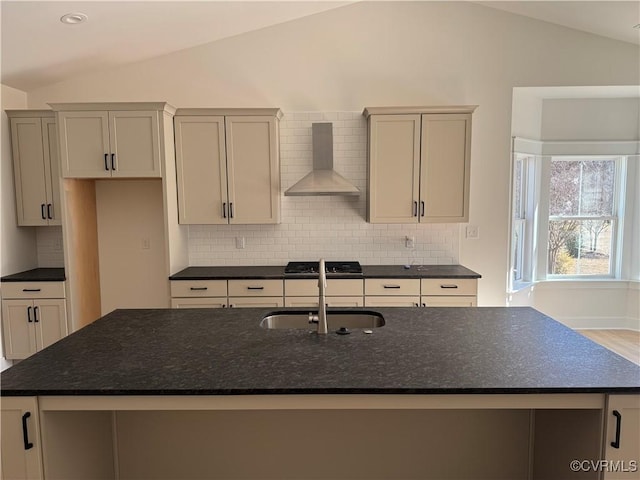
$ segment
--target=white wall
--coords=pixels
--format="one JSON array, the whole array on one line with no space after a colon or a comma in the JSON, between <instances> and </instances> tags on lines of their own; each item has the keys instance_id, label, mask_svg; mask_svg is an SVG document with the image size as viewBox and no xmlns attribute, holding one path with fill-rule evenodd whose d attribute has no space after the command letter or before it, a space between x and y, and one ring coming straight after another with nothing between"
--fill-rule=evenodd
<instances>
[{"instance_id":1,"label":"white wall","mask_svg":"<svg viewBox=\"0 0 640 480\"><path fill-rule=\"evenodd\" d=\"M484 275L479 288L480 305L501 305L505 303L507 260L509 178L512 92L514 86L580 85L640 85L639 47L465 2L361 2L352 5L118 69L82 77L29 92L29 106L38 108L55 101L167 101L179 107L274 106L287 111L361 111L365 106L479 104L473 119L470 223L480 226L479 240L461 240L459 262Z\"/></svg>"}]
</instances>

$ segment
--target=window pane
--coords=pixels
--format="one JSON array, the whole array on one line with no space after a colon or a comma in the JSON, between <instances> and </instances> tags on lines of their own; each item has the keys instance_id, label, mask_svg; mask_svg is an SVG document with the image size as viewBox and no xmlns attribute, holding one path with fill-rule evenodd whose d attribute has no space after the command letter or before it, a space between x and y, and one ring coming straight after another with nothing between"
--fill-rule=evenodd
<instances>
[{"instance_id":1,"label":"window pane","mask_svg":"<svg viewBox=\"0 0 640 480\"><path fill-rule=\"evenodd\" d=\"M582 160L574 161L553 159L551 163L551 173L549 198L550 204L550 216L609 216L613 214L613 208L615 177L615 160Z\"/></svg>"},{"instance_id":2,"label":"window pane","mask_svg":"<svg viewBox=\"0 0 640 480\"><path fill-rule=\"evenodd\" d=\"M612 220L549 220L549 246L548 273L556 275L609 275L611 270Z\"/></svg>"},{"instance_id":3,"label":"window pane","mask_svg":"<svg viewBox=\"0 0 640 480\"><path fill-rule=\"evenodd\" d=\"M514 175L513 198L514 205L513 206L513 214L514 218L522 218L523 204L522 198L523 192L522 184L523 180L523 160L520 158L515 161L514 168Z\"/></svg>"}]
</instances>

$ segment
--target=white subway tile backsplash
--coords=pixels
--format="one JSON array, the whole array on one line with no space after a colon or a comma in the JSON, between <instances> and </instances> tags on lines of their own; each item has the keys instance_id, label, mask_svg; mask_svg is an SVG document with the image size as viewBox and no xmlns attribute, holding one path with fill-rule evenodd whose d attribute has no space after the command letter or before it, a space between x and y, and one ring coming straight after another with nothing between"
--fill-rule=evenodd
<instances>
[{"instance_id":1,"label":"white subway tile backsplash","mask_svg":"<svg viewBox=\"0 0 640 480\"><path fill-rule=\"evenodd\" d=\"M38 267L47 268L55 268L64 267L64 259L62 233L62 227L58 226L48 226L46 227L36 227L36 243Z\"/></svg>"},{"instance_id":2,"label":"white subway tile backsplash","mask_svg":"<svg viewBox=\"0 0 640 480\"><path fill-rule=\"evenodd\" d=\"M329 260L356 260L364 264L454 264L459 262L459 226L455 224L370 224L366 222L366 182L367 168L366 121L360 112L285 112L280 124L281 174L281 187L282 193L312 169L311 124L315 122L333 122L334 169L355 184L361 191L360 197L281 197L281 225L193 225L189 227L189 263L194 266L217 265L283 265L289 261L312 260L323 257ZM245 249L234 248L236 236L246 237ZM415 237L415 249L405 248L405 236Z\"/></svg>"}]
</instances>

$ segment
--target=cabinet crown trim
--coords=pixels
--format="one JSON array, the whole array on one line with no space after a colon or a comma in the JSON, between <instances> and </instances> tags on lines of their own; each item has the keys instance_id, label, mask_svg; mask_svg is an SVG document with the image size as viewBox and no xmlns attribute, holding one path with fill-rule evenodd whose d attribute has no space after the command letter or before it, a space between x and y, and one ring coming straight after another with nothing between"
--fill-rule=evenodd
<instances>
[{"instance_id":1,"label":"cabinet crown trim","mask_svg":"<svg viewBox=\"0 0 640 480\"><path fill-rule=\"evenodd\" d=\"M451 105L449 106L401 106L379 107L366 107L363 111L363 115L368 118L371 115L383 115L406 114L434 114L438 113L442 114L455 113L473 113L478 106L479 105Z\"/></svg>"},{"instance_id":2,"label":"cabinet crown trim","mask_svg":"<svg viewBox=\"0 0 640 480\"><path fill-rule=\"evenodd\" d=\"M5 112L9 118L25 118L44 117L48 117L52 118L55 117L55 112L52 110L43 110L45 109L34 110L26 109L14 110L8 109L10 110L5 110Z\"/></svg>"},{"instance_id":3,"label":"cabinet crown trim","mask_svg":"<svg viewBox=\"0 0 640 480\"><path fill-rule=\"evenodd\" d=\"M234 115L243 116L272 116L280 119L283 115L282 111L278 108L179 108L176 112L175 116L230 116Z\"/></svg>"},{"instance_id":4,"label":"cabinet crown trim","mask_svg":"<svg viewBox=\"0 0 640 480\"><path fill-rule=\"evenodd\" d=\"M152 110L165 111L173 115L177 108L165 102L108 102L106 103L48 103L54 111L135 111Z\"/></svg>"}]
</instances>

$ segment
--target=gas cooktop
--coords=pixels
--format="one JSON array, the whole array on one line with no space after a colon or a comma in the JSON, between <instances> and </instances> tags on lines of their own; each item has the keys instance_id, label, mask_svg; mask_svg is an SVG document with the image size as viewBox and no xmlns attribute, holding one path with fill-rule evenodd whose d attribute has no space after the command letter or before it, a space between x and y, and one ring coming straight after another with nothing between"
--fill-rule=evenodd
<instances>
[{"instance_id":1,"label":"gas cooktop","mask_svg":"<svg viewBox=\"0 0 640 480\"><path fill-rule=\"evenodd\" d=\"M326 261L325 264L326 272L332 274L362 274L362 268L358 261ZM312 261L310 262L289 262L285 268L284 273L287 274L317 274L319 269L319 261Z\"/></svg>"}]
</instances>

